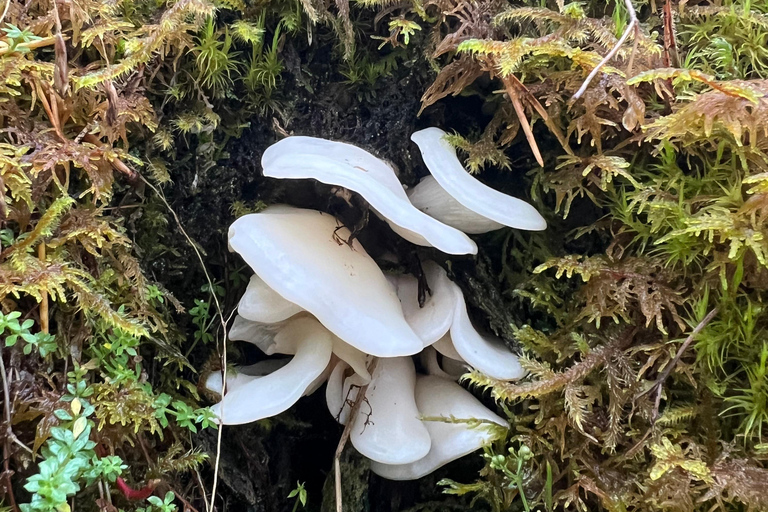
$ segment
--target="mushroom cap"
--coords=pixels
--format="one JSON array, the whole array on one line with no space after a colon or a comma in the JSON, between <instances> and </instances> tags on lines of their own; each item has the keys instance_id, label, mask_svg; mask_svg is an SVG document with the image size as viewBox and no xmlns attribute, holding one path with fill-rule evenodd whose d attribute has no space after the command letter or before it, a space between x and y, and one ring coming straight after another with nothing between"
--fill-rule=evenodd
<instances>
[{"instance_id":1,"label":"mushroom cap","mask_svg":"<svg viewBox=\"0 0 768 512\"><path fill-rule=\"evenodd\" d=\"M452 322L455 300L455 289L453 284L449 279L444 269L431 260L422 264L425 278L431 292L426 294L426 300L423 307L418 306L418 279L411 275L403 275L397 276L396 283L397 293L402 305L402 309L406 320L413 330L421 339L426 347L440 339L448 330Z\"/></svg>"},{"instance_id":2,"label":"mushroom cap","mask_svg":"<svg viewBox=\"0 0 768 512\"><path fill-rule=\"evenodd\" d=\"M477 246L466 234L442 223L413 207L394 171L388 164L364 150L351 144L304 136L290 136L272 145L262 155L263 176L285 179L315 179L323 183L340 186L359 193L369 203L373 210L391 226L393 230L407 240L418 245L431 246L449 254L476 254Z\"/></svg>"},{"instance_id":3,"label":"mushroom cap","mask_svg":"<svg viewBox=\"0 0 768 512\"><path fill-rule=\"evenodd\" d=\"M346 425L352 404L356 399L359 388L370 382L370 377L367 381L359 375L353 372L349 376L350 366L344 361L339 361L334 367L328 379L326 389L326 401L329 411L337 422Z\"/></svg>"},{"instance_id":4,"label":"mushroom cap","mask_svg":"<svg viewBox=\"0 0 768 512\"><path fill-rule=\"evenodd\" d=\"M227 371L227 391L231 391L236 388L250 381L255 377L263 377L285 366L291 360L286 358L279 359L269 359L245 366L237 366ZM222 375L220 371L216 371L210 373L206 379L204 385L207 390L222 395Z\"/></svg>"},{"instance_id":5,"label":"mushroom cap","mask_svg":"<svg viewBox=\"0 0 768 512\"><path fill-rule=\"evenodd\" d=\"M275 353L273 347L275 343L274 338L278 329L282 324L269 325L249 320L238 314L235 319L227 334L230 341L244 341L254 344L263 352L268 355Z\"/></svg>"},{"instance_id":6,"label":"mushroom cap","mask_svg":"<svg viewBox=\"0 0 768 512\"><path fill-rule=\"evenodd\" d=\"M358 411L351 430L350 440L355 448L363 455L374 461L390 464L403 464L413 462L427 455L430 449L431 441L426 427L420 418L414 395L416 376L413 360L409 357L379 359L365 396L365 402Z\"/></svg>"},{"instance_id":7,"label":"mushroom cap","mask_svg":"<svg viewBox=\"0 0 768 512\"><path fill-rule=\"evenodd\" d=\"M370 380L371 376L367 368L369 360L369 356L363 352L345 342L338 337L332 334L332 339L333 353L340 359L349 365L355 373L361 380L363 384L367 384Z\"/></svg>"},{"instance_id":8,"label":"mushroom cap","mask_svg":"<svg viewBox=\"0 0 768 512\"><path fill-rule=\"evenodd\" d=\"M456 155L455 149L445 138L446 133L438 128L432 127L412 133L411 138L419 147L425 164L438 184L461 205L470 210L497 223L514 228L537 231L546 229L546 221L533 206L521 200L492 189L474 178L465 170ZM417 205L419 209L430 206L430 215L435 216L437 203ZM412 193L410 198L413 203L415 198ZM449 221L435 217L449 224Z\"/></svg>"},{"instance_id":9,"label":"mushroom cap","mask_svg":"<svg viewBox=\"0 0 768 512\"><path fill-rule=\"evenodd\" d=\"M339 361L333 369L326 383L326 403L329 411L334 418L341 424L346 424L347 414L342 418L342 414L349 410L345 406L346 401L346 396L344 388L346 380L345 373L350 367L345 361Z\"/></svg>"},{"instance_id":10,"label":"mushroom cap","mask_svg":"<svg viewBox=\"0 0 768 512\"><path fill-rule=\"evenodd\" d=\"M267 355L282 354L295 354L296 347L294 341L280 331L286 322L282 322L275 324L264 324L248 320L237 314L229 333L230 340L240 340L254 344ZM354 371L362 377L366 383L371 379L367 369L368 355L329 332L332 339L333 353L340 359L351 365ZM310 317L305 312L301 316Z\"/></svg>"},{"instance_id":11,"label":"mushroom cap","mask_svg":"<svg viewBox=\"0 0 768 512\"><path fill-rule=\"evenodd\" d=\"M221 423L226 425L249 423L278 414L286 410L297 401L316 381L325 371L331 359L332 342L330 333L314 318L303 316L290 321L281 329L281 334L290 339L295 346L295 356L283 367L265 376L254 377L228 391L219 403L212 406L212 410L219 418Z\"/></svg>"},{"instance_id":12,"label":"mushroom cap","mask_svg":"<svg viewBox=\"0 0 768 512\"><path fill-rule=\"evenodd\" d=\"M232 249L238 252L267 285L288 301L298 305L312 314L335 335L363 352L380 357L390 357L415 354L423 347L421 340L406 323L397 295L375 262L371 259L356 239L350 248L335 237L349 238L349 231L345 228L339 229L335 218L317 211L283 206L272 206L259 213L242 216L231 225L229 232L229 243Z\"/></svg>"},{"instance_id":13,"label":"mushroom cap","mask_svg":"<svg viewBox=\"0 0 768 512\"><path fill-rule=\"evenodd\" d=\"M393 480L411 480L423 477L451 461L473 452L492 440L492 434L484 428L471 428L466 424L424 420L432 442L429 454L413 463L396 465L385 464L375 461L371 462L371 470L382 477ZM486 420L507 427L507 422L483 406L475 397L453 381L436 376L419 376L416 385L416 402L422 417L451 417L459 419L468 419Z\"/></svg>"},{"instance_id":14,"label":"mushroom cap","mask_svg":"<svg viewBox=\"0 0 768 512\"><path fill-rule=\"evenodd\" d=\"M458 229L468 234L480 234L503 228L504 225L488 218L465 207L445 190L436 180L434 176L429 175L425 177L414 187L408 191L409 200L416 208L446 224Z\"/></svg>"},{"instance_id":15,"label":"mushroom cap","mask_svg":"<svg viewBox=\"0 0 768 512\"><path fill-rule=\"evenodd\" d=\"M244 318L255 322L268 323L272 323L281 322L304 310L295 304L286 300L266 284L258 275L254 274L251 277L245 293L241 298L238 307L238 313Z\"/></svg>"},{"instance_id":16,"label":"mushroom cap","mask_svg":"<svg viewBox=\"0 0 768 512\"><path fill-rule=\"evenodd\" d=\"M460 357L470 365L490 377L500 380L515 380L523 377L525 372L520 364L518 357L509 350L502 340L496 337L482 335L472 326L463 296L459 291L455 307L450 333L450 341Z\"/></svg>"}]
</instances>

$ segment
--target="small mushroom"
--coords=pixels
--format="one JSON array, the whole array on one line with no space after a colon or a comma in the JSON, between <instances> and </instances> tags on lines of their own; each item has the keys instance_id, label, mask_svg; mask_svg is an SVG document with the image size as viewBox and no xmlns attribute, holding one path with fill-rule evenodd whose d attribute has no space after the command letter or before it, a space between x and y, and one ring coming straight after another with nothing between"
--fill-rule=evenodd
<instances>
[{"instance_id":1,"label":"small mushroom","mask_svg":"<svg viewBox=\"0 0 768 512\"><path fill-rule=\"evenodd\" d=\"M446 133L438 128L432 127L412 133L411 139L418 145L424 161L432 176L424 179L408 193L409 199L415 207L442 222L468 233L482 233L497 229L503 226L535 231L546 230L546 222L534 207L524 201L502 193L487 186L471 176L464 168L456 155L456 151L445 138Z\"/></svg>"},{"instance_id":2,"label":"small mushroom","mask_svg":"<svg viewBox=\"0 0 768 512\"><path fill-rule=\"evenodd\" d=\"M426 347L440 339L449 329L453 319L453 314L456 298L454 294L456 289L454 284L449 279L444 269L432 261L427 261L422 264L425 279L428 284L431 293L427 293L425 303L420 307L418 298L419 294L419 286L418 279L411 275L403 275L397 276L395 283L406 321L421 339Z\"/></svg>"},{"instance_id":3,"label":"small mushroom","mask_svg":"<svg viewBox=\"0 0 768 512\"><path fill-rule=\"evenodd\" d=\"M285 322L281 322L274 324L265 324L248 320L237 314L229 333L229 339L235 341L245 341L255 345L267 355L282 354L294 354L295 347L289 338L282 333L281 329ZM351 365L354 371L367 381L371 379L367 369L368 355L359 350L328 331L332 341L332 350L337 357ZM302 313L302 316L311 317L306 313Z\"/></svg>"},{"instance_id":4,"label":"small mushroom","mask_svg":"<svg viewBox=\"0 0 768 512\"><path fill-rule=\"evenodd\" d=\"M467 363L488 376L501 380L517 380L525 375L517 356L509 350L501 339L493 336L480 334L470 322L464 297L460 288L448 278L444 270L434 262L426 261L422 266L432 293L428 295L423 308L418 306L418 283L415 277L406 275L393 278L406 320L423 341L425 346L433 345L438 352L452 359Z\"/></svg>"},{"instance_id":5,"label":"small mushroom","mask_svg":"<svg viewBox=\"0 0 768 512\"><path fill-rule=\"evenodd\" d=\"M371 470L382 477L393 480L413 480L427 475L446 464L478 449L494 439L493 433L483 425L473 429L466 423L455 422L462 419L470 421L483 420L508 428L507 422L486 408L473 396L456 383L437 376L418 376L416 386L416 402L432 441L430 450L426 456L412 463L395 465L372 461ZM428 421L436 418L445 418L446 421Z\"/></svg>"},{"instance_id":6,"label":"small mushroom","mask_svg":"<svg viewBox=\"0 0 768 512\"><path fill-rule=\"evenodd\" d=\"M339 239L348 237L349 230L339 227L335 218L317 211L283 206L271 206L260 213L241 216L231 226L229 232L229 246L240 254L265 283L283 298L309 312L338 337L365 353L380 357L411 355L421 350L423 344L404 319L400 303L395 292L377 265L356 239L348 246Z\"/></svg>"},{"instance_id":7,"label":"small mushroom","mask_svg":"<svg viewBox=\"0 0 768 512\"><path fill-rule=\"evenodd\" d=\"M263 323L275 323L285 320L302 311L302 308L295 304L286 300L265 283L258 275L254 274L251 277L247 288L238 305L238 311L239 315L251 321Z\"/></svg>"},{"instance_id":8,"label":"small mushroom","mask_svg":"<svg viewBox=\"0 0 768 512\"><path fill-rule=\"evenodd\" d=\"M370 459L389 464L402 464L418 460L428 453L431 443L426 427L420 420L414 396L416 380L415 365L410 357L380 358L369 384L364 399L351 426L350 441L359 452ZM332 415L340 422L346 423L351 406L357 398L358 391L363 382L357 374L347 378L341 384L346 368L339 364L331 374L327 389L327 402Z\"/></svg>"},{"instance_id":9,"label":"small mushroom","mask_svg":"<svg viewBox=\"0 0 768 512\"><path fill-rule=\"evenodd\" d=\"M493 336L480 334L473 326L468 315L463 295L459 293L455 306L453 321L450 331L450 338L453 346L461 359L488 376L500 380L514 380L522 378L525 374L517 356L511 352L501 339Z\"/></svg>"},{"instance_id":10,"label":"small mushroom","mask_svg":"<svg viewBox=\"0 0 768 512\"><path fill-rule=\"evenodd\" d=\"M389 224L395 232L407 240L418 245L434 247L449 254L477 254L477 245L462 232L444 224L413 207L394 171L387 163L358 147L350 144L305 136L290 136L268 147L261 158L264 176L285 179L315 179L323 183L339 186L358 193L368 202L375 213Z\"/></svg>"},{"instance_id":11,"label":"small mushroom","mask_svg":"<svg viewBox=\"0 0 768 512\"><path fill-rule=\"evenodd\" d=\"M285 366L291 360L287 358L269 359L245 366L237 366L227 371L227 390L230 391L244 384L249 382L254 378L262 377L270 374ZM220 395L222 394L222 377L220 371L214 371L209 374L205 380L204 386L207 390Z\"/></svg>"},{"instance_id":12,"label":"small mushroom","mask_svg":"<svg viewBox=\"0 0 768 512\"><path fill-rule=\"evenodd\" d=\"M219 418L221 423L229 425L248 423L276 415L286 410L298 400L316 381L326 370L331 359L332 343L330 333L316 320L307 315L290 320L279 332L285 339L285 343L292 345L292 351L295 355L285 366L265 376L253 376L246 382L240 383L227 392L219 403L212 406L212 410Z\"/></svg>"}]
</instances>

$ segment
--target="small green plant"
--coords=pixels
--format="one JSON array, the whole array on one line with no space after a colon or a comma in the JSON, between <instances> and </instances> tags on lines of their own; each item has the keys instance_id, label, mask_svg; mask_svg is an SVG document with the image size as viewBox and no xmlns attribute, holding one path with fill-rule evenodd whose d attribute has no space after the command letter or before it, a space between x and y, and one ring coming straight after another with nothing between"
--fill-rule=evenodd
<instances>
[{"instance_id":1,"label":"small green plant","mask_svg":"<svg viewBox=\"0 0 768 512\"><path fill-rule=\"evenodd\" d=\"M29 52L30 48L25 44L42 40L42 38L36 35L28 28L21 29L13 24L9 24L1 30L5 33L9 43L8 52Z\"/></svg>"},{"instance_id":2,"label":"small green plant","mask_svg":"<svg viewBox=\"0 0 768 512\"><path fill-rule=\"evenodd\" d=\"M86 381L81 379L84 374L77 370L69 374L68 394L62 397L62 402L70 402L69 410L62 408L54 410L54 415L62 423L50 429L50 436L41 451L43 459L38 465L38 472L27 479L25 489L33 494L30 503L20 505L22 512L69 512L68 498L76 493L83 487L92 486L96 481L103 480L112 483L127 467L119 456L98 457L94 450L96 443L90 439L94 423L90 418L96 410L86 398L93 395L93 389L87 386Z\"/></svg>"},{"instance_id":3,"label":"small green plant","mask_svg":"<svg viewBox=\"0 0 768 512\"><path fill-rule=\"evenodd\" d=\"M176 512L177 507L173 502L175 497L173 492L168 491L163 499L157 496L150 496L147 500L149 507L137 508L135 512Z\"/></svg>"},{"instance_id":4,"label":"small green plant","mask_svg":"<svg viewBox=\"0 0 768 512\"><path fill-rule=\"evenodd\" d=\"M25 343L22 350L25 355L30 355L34 347L37 349L41 357L45 357L54 352L57 348L57 344L53 335L42 332L32 334L29 329L34 325L33 319L27 319L20 323L21 312L14 311L7 314L0 313L0 336L5 336L5 347L14 347L19 339L23 340Z\"/></svg>"},{"instance_id":5,"label":"small green plant","mask_svg":"<svg viewBox=\"0 0 768 512\"><path fill-rule=\"evenodd\" d=\"M296 512L300 504L302 508L306 507L307 501L307 493L304 483L297 482L297 486L288 494L288 499L295 498L294 506L293 507L292 512Z\"/></svg>"}]
</instances>

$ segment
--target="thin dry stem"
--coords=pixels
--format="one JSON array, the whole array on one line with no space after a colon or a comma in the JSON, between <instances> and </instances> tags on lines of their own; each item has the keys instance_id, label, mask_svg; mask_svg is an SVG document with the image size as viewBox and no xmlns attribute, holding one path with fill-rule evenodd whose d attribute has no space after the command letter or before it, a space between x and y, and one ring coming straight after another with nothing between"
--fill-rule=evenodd
<instances>
[{"instance_id":1,"label":"thin dry stem","mask_svg":"<svg viewBox=\"0 0 768 512\"><path fill-rule=\"evenodd\" d=\"M675 356L665 368L662 373L648 392L655 392L656 394L652 419L652 424L659 418L659 410L662 392L664 383L687 349L696 337L701 331L714 317L719 312L719 307L714 307L705 317L693 330L683 343Z\"/></svg>"},{"instance_id":2,"label":"thin dry stem","mask_svg":"<svg viewBox=\"0 0 768 512\"><path fill-rule=\"evenodd\" d=\"M514 84L509 77L503 77L502 79L506 90L511 100L520 123L530 147L538 164L543 167L544 166L543 159L534 136L529 122L527 118L519 95Z\"/></svg>"},{"instance_id":3,"label":"thin dry stem","mask_svg":"<svg viewBox=\"0 0 768 512\"><path fill-rule=\"evenodd\" d=\"M222 362L222 397L226 391L227 361L226 341L227 337L227 321L224 316L218 297L214 291L215 289L213 282L208 272L201 254L192 238L185 231L177 214L171 207L161 190L153 185L143 177L139 175L142 181L156 193L173 217L180 231L194 251L198 259L210 289L216 309L218 315L223 329L223 336L221 356ZM214 478L211 493L210 502L205 501L206 511L209 512L213 511L218 482L220 466L222 435L224 420L224 406L223 402L220 411L220 422L217 434L217 442L216 455L214 465Z\"/></svg>"},{"instance_id":4,"label":"thin dry stem","mask_svg":"<svg viewBox=\"0 0 768 512\"><path fill-rule=\"evenodd\" d=\"M46 292L43 292L39 308L41 331L47 334L49 333L49 309L48 296ZM46 247L44 242L38 246L38 258L44 263L46 259Z\"/></svg>"},{"instance_id":5,"label":"thin dry stem","mask_svg":"<svg viewBox=\"0 0 768 512\"><path fill-rule=\"evenodd\" d=\"M7 14L10 4L11 0L6 0L5 3L5 5L3 11L1 16L0 14L0 22L1 24Z\"/></svg>"},{"instance_id":6,"label":"thin dry stem","mask_svg":"<svg viewBox=\"0 0 768 512\"><path fill-rule=\"evenodd\" d=\"M2 348L0 345L0 373L2 381L4 404L4 413L7 429L10 430L11 426L10 394L6 370L3 359L4 356ZM9 502L14 512L18 512L18 508L15 499L10 478L9 461L10 460L9 439L7 435L3 444L4 472L7 479L7 485Z\"/></svg>"},{"instance_id":7,"label":"thin dry stem","mask_svg":"<svg viewBox=\"0 0 768 512\"><path fill-rule=\"evenodd\" d=\"M43 47L48 46L55 44L56 36L49 36L42 39L18 44L16 47L17 49L22 47L30 50ZM0 41L0 56L7 54L11 51L11 47L6 43Z\"/></svg>"},{"instance_id":8,"label":"thin dry stem","mask_svg":"<svg viewBox=\"0 0 768 512\"><path fill-rule=\"evenodd\" d=\"M632 4L631 0L625 0L625 4L630 17L630 21L621 37L616 44L611 50L590 73L578 91L573 95L572 100L577 100L582 96L591 82L603 67L616 55L633 30L638 38L639 31L639 22L637 18L636 12ZM630 67L633 60L634 54L630 59Z\"/></svg>"}]
</instances>

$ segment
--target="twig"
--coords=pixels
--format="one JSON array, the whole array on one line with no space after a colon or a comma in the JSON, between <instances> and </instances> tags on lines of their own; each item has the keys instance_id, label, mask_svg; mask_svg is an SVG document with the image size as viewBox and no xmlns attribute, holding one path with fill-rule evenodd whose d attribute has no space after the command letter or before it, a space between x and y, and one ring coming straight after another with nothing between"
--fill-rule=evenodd
<instances>
[{"instance_id":1,"label":"twig","mask_svg":"<svg viewBox=\"0 0 768 512\"><path fill-rule=\"evenodd\" d=\"M47 334L49 333L49 309L48 296L47 292L43 292L39 308L41 331ZM44 265L46 260L46 248L44 240L38 247L38 258Z\"/></svg>"},{"instance_id":2,"label":"twig","mask_svg":"<svg viewBox=\"0 0 768 512\"><path fill-rule=\"evenodd\" d=\"M364 401L366 392L370 382L360 388L347 418L347 422L343 431L334 456L335 497L336 499L336 512L342 512L342 496L341 481L340 458L351 433L358 412L361 406ZM377 365L378 359L373 359L368 367L368 372L372 378Z\"/></svg>"},{"instance_id":3,"label":"twig","mask_svg":"<svg viewBox=\"0 0 768 512\"><path fill-rule=\"evenodd\" d=\"M222 397L226 390L227 358L226 344L227 334L227 321L224 317L223 310L216 294L213 282L208 272L201 254L192 238L185 231L179 218L166 199L163 193L142 176L138 175L141 180L156 193L173 217L180 231L192 248L198 259L208 284L211 290L216 310L221 322L223 331L222 370ZM211 494L210 503L205 499L206 511L211 512L214 507L219 474L221 453L222 434L224 421L224 407L222 402L220 413L220 417L221 421L217 433L217 442L216 455L214 465L214 477Z\"/></svg>"},{"instance_id":4,"label":"twig","mask_svg":"<svg viewBox=\"0 0 768 512\"><path fill-rule=\"evenodd\" d=\"M9 426L6 433L7 437L13 442L26 451L34 457L34 451L23 443L15 434Z\"/></svg>"},{"instance_id":5,"label":"twig","mask_svg":"<svg viewBox=\"0 0 768 512\"><path fill-rule=\"evenodd\" d=\"M41 39L27 42L20 43L15 47L16 49L23 48L30 50L55 44L56 36L50 36ZM11 52L11 48L5 41L0 41L0 56L4 55ZM65 40L69 38L66 36Z\"/></svg>"},{"instance_id":6,"label":"twig","mask_svg":"<svg viewBox=\"0 0 768 512\"><path fill-rule=\"evenodd\" d=\"M112 167L116 170L126 175L130 179L135 179L138 175L138 173L129 168L124 162L118 158L115 158L109 162ZM102 146L104 143L96 136L92 134L88 133L82 136L83 141L99 146Z\"/></svg>"},{"instance_id":7,"label":"twig","mask_svg":"<svg viewBox=\"0 0 768 512\"><path fill-rule=\"evenodd\" d=\"M719 306L711 310L700 323L696 326L683 343L675 356L666 366L653 385L645 391L639 394L635 398L637 399L647 394L656 393L654 404L654 410L651 418L652 426L658 418L661 396L663 388L663 384L679 361L684 353L701 330L712 320L719 310ZM629 451L631 452L636 448L634 447Z\"/></svg>"},{"instance_id":8,"label":"twig","mask_svg":"<svg viewBox=\"0 0 768 512\"><path fill-rule=\"evenodd\" d=\"M4 9L2 13L2 15L0 15L0 24L3 21L8 11L11 1L12 0L6 0Z\"/></svg>"},{"instance_id":9,"label":"twig","mask_svg":"<svg viewBox=\"0 0 768 512\"><path fill-rule=\"evenodd\" d=\"M679 361L686 350L690 345L698 334L714 317L719 312L719 307L714 307L694 329L686 339L675 356L667 365L652 387L644 394L654 392L656 393L654 404L654 408L651 420L653 425L658 420L661 397L663 388L663 384Z\"/></svg>"},{"instance_id":10,"label":"twig","mask_svg":"<svg viewBox=\"0 0 768 512\"><path fill-rule=\"evenodd\" d=\"M185 511L198 512L198 510L187 500L178 492L176 491L172 488L170 488L171 492L175 495L175 497L181 501L185 507Z\"/></svg>"},{"instance_id":11,"label":"twig","mask_svg":"<svg viewBox=\"0 0 768 512\"><path fill-rule=\"evenodd\" d=\"M590 73L578 91L573 95L572 100L577 100L582 96L591 82L595 77L603 66L605 66L618 52L628 37L631 31L635 31L636 39L639 32L639 22L633 5L631 0L625 0L625 4L630 17L630 21L621 37L616 44L611 50L598 64ZM631 57L630 63L633 61Z\"/></svg>"},{"instance_id":12,"label":"twig","mask_svg":"<svg viewBox=\"0 0 768 512\"><path fill-rule=\"evenodd\" d=\"M511 100L520 123L530 147L538 164L543 167L544 165L543 159L534 136L530 125L525 113L520 97L513 81L508 77L501 77L510 100Z\"/></svg>"},{"instance_id":13,"label":"twig","mask_svg":"<svg viewBox=\"0 0 768 512\"><path fill-rule=\"evenodd\" d=\"M8 430L12 429L11 428L10 394L6 371L3 359L4 353L0 345L0 369L2 382L4 402L4 415ZM19 510L16 503L12 487L12 482L10 478L9 459L9 440L6 435L3 445L4 471L7 481L9 502L14 512L18 512Z\"/></svg>"}]
</instances>

